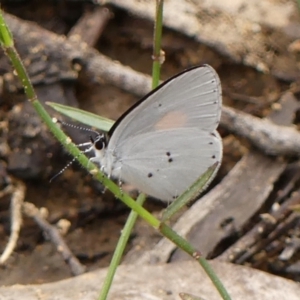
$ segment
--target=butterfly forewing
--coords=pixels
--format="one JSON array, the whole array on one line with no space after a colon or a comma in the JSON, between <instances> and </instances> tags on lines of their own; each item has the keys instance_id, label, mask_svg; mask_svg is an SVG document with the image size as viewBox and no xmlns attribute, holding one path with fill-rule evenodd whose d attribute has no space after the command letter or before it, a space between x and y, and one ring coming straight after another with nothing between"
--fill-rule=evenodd
<instances>
[{"instance_id":1,"label":"butterfly forewing","mask_svg":"<svg viewBox=\"0 0 300 300\"><path fill-rule=\"evenodd\" d=\"M218 125L220 119L222 102L220 81L218 76L214 69L206 65L188 70L170 79L142 99L137 106L125 113L117 127L113 131L110 142L110 148L117 145L122 141L133 135L170 128L195 127L209 131L215 130Z\"/></svg>"}]
</instances>

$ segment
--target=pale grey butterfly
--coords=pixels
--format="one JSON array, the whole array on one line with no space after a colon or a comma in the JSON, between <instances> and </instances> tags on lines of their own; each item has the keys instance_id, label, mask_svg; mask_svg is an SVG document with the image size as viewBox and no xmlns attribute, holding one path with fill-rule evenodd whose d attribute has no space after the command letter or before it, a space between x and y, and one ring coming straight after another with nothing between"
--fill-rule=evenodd
<instances>
[{"instance_id":1,"label":"pale grey butterfly","mask_svg":"<svg viewBox=\"0 0 300 300\"><path fill-rule=\"evenodd\" d=\"M95 155L91 160L99 164L101 168L107 175L132 185L140 191L161 200L170 202L192 185L209 167L216 163L218 164L210 181L216 174L222 159L222 141L216 129L220 121L222 100L220 79L214 69L207 65L189 69L169 79L148 94L122 115L115 123L106 136L102 134L91 140L92 145Z\"/></svg>"}]
</instances>

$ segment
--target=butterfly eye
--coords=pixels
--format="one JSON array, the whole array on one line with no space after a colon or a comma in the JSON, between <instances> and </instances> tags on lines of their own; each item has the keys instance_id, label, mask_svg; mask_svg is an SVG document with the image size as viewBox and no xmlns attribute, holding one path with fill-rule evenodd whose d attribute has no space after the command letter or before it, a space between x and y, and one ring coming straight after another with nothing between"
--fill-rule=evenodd
<instances>
[{"instance_id":1,"label":"butterfly eye","mask_svg":"<svg viewBox=\"0 0 300 300\"><path fill-rule=\"evenodd\" d=\"M91 137L91 141L94 145L97 150L101 150L105 148L107 144L106 139L104 135L99 135L99 137L98 135L94 141Z\"/></svg>"}]
</instances>

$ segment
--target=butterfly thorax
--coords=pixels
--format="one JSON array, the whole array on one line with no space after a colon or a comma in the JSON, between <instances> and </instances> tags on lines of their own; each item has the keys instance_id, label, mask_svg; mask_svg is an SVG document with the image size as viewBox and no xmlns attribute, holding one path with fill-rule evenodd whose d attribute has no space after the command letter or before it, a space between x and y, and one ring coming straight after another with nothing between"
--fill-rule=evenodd
<instances>
[{"instance_id":1,"label":"butterfly thorax","mask_svg":"<svg viewBox=\"0 0 300 300\"><path fill-rule=\"evenodd\" d=\"M100 165L102 171L109 177L119 178L119 172L120 170L115 161L115 157L108 148L108 140L107 136L103 134L100 134L94 138L90 137L92 146L94 151L95 157L93 157L92 161Z\"/></svg>"}]
</instances>

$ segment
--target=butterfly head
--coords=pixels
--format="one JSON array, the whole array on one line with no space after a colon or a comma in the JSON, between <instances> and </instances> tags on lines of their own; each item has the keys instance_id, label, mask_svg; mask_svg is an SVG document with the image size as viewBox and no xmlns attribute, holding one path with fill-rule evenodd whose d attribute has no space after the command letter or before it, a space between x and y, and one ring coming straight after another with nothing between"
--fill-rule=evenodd
<instances>
[{"instance_id":1,"label":"butterfly head","mask_svg":"<svg viewBox=\"0 0 300 300\"><path fill-rule=\"evenodd\" d=\"M107 139L105 135L103 134L98 134L94 139L91 135L90 138L90 140L92 144L94 147L95 151L101 151L105 149L107 145Z\"/></svg>"},{"instance_id":2,"label":"butterfly head","mask_svg":"<svg viewBox=\"0 0 300 300\"><path fill-rule=\"evenodd\" d=\"M105 155L107 144L107 138L105 134L98 134L96 137L90 136L90 140L92 147L94 151L95 156L93 159L94 162L99 163L102 167L103 165L103 161L105 157Z\"/></svg>"}]
</instances>

